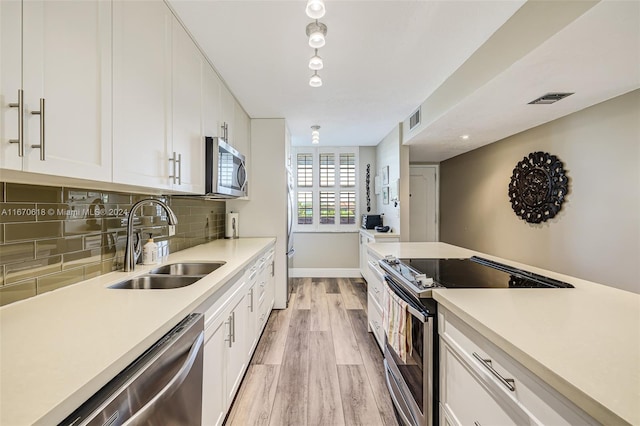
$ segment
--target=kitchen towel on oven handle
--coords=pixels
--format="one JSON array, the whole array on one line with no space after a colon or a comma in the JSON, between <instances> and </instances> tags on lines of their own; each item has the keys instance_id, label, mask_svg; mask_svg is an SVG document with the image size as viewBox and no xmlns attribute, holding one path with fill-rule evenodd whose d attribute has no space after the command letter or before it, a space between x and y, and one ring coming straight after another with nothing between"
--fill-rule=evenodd
<instances>
[{"instance_id":1,"label":"kitchen towel on oven handle","mask_svg":"<svg viewBox=\"0 0 640 426\"><path fill-rule=\"evenodd\" d=\"M407 362L407 355L409 355L412 348L411 316L408 312L408 304L393 291L385 281L385 287L383 303L384 304L383 315L383 327L386 334L388 343L404 364Z\"/></svg>"}]
</instances>

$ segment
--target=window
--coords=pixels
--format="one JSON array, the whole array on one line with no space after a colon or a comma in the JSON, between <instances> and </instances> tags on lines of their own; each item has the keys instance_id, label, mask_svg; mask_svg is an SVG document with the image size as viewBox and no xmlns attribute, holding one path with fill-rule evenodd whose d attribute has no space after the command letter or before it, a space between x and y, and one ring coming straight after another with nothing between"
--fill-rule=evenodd
<instances>
[{"instance_id":1,"label":"window","mask_svg":"<svg viewBox=\"0 0 640 426\"><path fill-rule=\"evenodd\" d=\"M331 232L336 231L357 231L356 219L357 215L358 186L357 175L357 160L358 148L350 148L294 148L296 169L295 174L296 178L295 187L297 206L296 230L303 231Z\"/></svg>"}]
</instances>

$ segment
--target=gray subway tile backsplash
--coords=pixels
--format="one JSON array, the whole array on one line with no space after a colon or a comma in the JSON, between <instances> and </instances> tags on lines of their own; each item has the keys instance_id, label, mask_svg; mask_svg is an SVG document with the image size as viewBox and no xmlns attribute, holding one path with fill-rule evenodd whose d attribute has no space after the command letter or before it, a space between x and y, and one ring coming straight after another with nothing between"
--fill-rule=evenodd
<instances>
[{"instance_id":1,"label":"gray subway tile backsplash","mask_svg":"<svg viewBox=\"0 0 640 426\"><path fill-rule=\"evenodd\" d=\"M5 183L5 202L31 202L54 203L58 203L62 201L62 187L31 185L12 183Z\"/></svg>"},{"instance_id":2,"label":"gray subway tile backsplash","mask_svg":"<svg viewBox=\"0 0 640 426\"><path fill-rule=\"evenodd\" d=\"M122 269L125 243L128 211L135 202L151 196L141 194L19 184L0 182L0 306L117 270ZM156 206L144 206L134 219L134 227L140 231L145 239L150 233L162 248L171 253L224 237L225 202L184 197L164 196L158 197L170 205L178 217L175 236L169 238L166 213Z\"/></svg>"}]
</instances>

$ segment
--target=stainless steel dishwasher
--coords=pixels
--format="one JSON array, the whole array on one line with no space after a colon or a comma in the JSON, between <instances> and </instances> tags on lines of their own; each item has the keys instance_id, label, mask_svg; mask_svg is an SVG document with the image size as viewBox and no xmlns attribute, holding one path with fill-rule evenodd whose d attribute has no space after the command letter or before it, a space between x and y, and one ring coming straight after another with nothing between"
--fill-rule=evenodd
<instances>
[{"instance_id":1,"label":"stainless steel dishwasher","mask_svg":"<svg viewBox=\"0 0 640 426\"><path fill-rule=\"evenodd\" d=\"M197 426L201 425L204 322L202 314L191 314L182 321L60 424L71 426L88 425L111 426L128 425Z\"/></svg>"}]
</instances>

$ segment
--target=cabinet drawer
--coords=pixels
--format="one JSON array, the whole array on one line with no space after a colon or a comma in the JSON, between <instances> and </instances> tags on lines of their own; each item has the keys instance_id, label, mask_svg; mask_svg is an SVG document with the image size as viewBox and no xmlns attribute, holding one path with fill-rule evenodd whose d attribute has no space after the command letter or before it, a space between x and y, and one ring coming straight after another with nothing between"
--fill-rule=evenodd
<instances>
[{"instance_id":1,"label":"cabinet drawer","mask_svg":"<svg viewBox=\"0 0 640 426\"><path fill-rule=\"evenodd\" d=\"M441 345L440 356L441 369L446 372L441 382L440 398L443 411L450 424L457 425L499 425L503 426L528 423L528 416L519 408L518 404L506 398L493 394L491 390L486 387L485 383L476 376L473 368L464 361L455 350L445 343Z\"/></svg>"},{"instance_id":2,"label":"cabinet drawer","mask_svg":"<svg viewBox=\"0 0 640 426\"><path fill-rule=\"evenodd\" d=\"M376 302L372 296L370 292L368 295L368 304L367 309L369 326L377 341L381 349L383 349L384 339L384 331L382 325L382 309Z\"/></svg>"},{"instance_id":3,"label":"cabinet drawer","mask_svg":"<svg viewBox=\"0 0 640 426\"><path fill-rule=\"evenodd\" d=\"M576 424L599 424L562 395L545 383L534 374L450 312L445 309L441 309L439 315L440 339L443 347L447 347L456 352L459 359L464 361L474 373L476 378L498 398L509 400L519 405L529 418L528 423L535 424L569 425Z\"/></svg>"}]
</instances>

